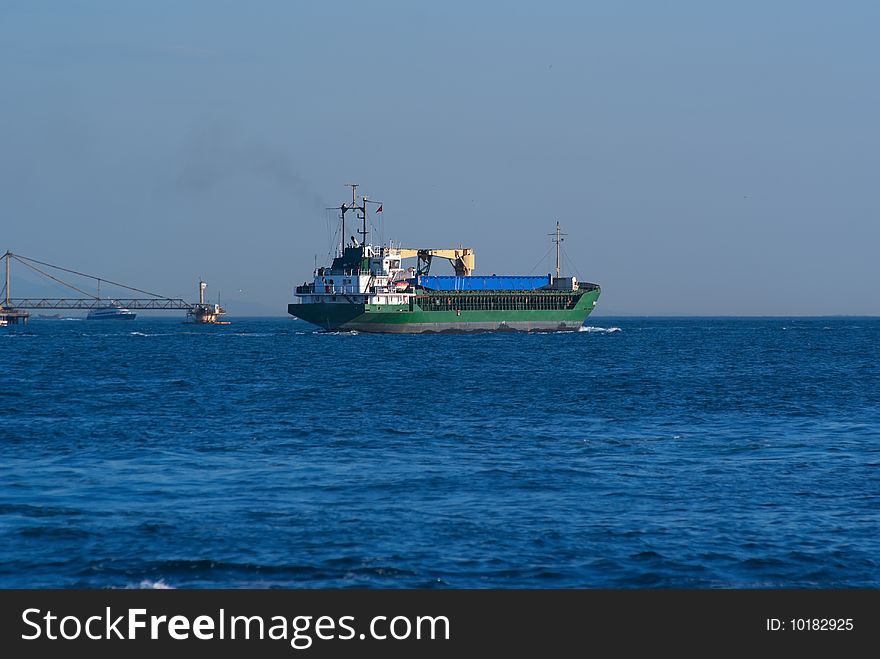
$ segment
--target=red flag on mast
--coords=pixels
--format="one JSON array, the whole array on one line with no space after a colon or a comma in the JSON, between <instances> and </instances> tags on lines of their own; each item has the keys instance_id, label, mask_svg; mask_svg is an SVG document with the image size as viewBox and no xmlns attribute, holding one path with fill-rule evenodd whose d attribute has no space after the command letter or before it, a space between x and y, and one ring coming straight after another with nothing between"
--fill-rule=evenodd
<instances>
[{"instance_id":1,"label":"red flag on mast","mask_svg":"<svg viewBox=\"0 0 880 659\"><path fill-rule=\"evenodd\" d=\"M383 207L380 203L380 205L376 211L376 213L379 213L383 211Z\"/></svg>"}]
</instances>

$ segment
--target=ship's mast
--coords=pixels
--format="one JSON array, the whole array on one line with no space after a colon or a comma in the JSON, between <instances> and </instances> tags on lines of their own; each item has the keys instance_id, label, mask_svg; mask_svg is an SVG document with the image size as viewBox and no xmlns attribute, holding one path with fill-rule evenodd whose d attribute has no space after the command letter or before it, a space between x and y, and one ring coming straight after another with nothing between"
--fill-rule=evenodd
<instances>
[{"instance_id":1,"label":"ship's mast","mask_svg":"<svg viewBox=\"0 0 880 659\"><path fill-rule=\"evenodd\" d=\"M360 218L362 219L363 223L362 229L358 231L362 237L362 245L366 246L367 242L367 236L368 232L367 227L366 200L367 199L363 198L363 202L361 207L359 207L361 214Z\"/></svg>"},{"instance_id":2,"label":"ship's mast","mask_svg":"<svg viewBox=\"0 0 880 659\"><path fill-rule=\"evenodd\" d=\"M555 234L549 234L552 238L556 246L556 278L559 279L561 270L560 265L560 252L561 244L564 240L563 236L568 235L560 232L560 224L557 220Z\"/></svg>"},{"instance_id":3,"label":"ship's mast","mask_svg":"<svg viewBox=\"0 0 880 659\"><path fill-rule=\"evenodd\" d=\"M368 232L367 227L366 198L363 202L361 206L357 206L357 192L358 184L348 182L347 186L352 188L352 201L351 205L344 204L340 207L342 224L342 238L343 254L346 239L345 234L345 213L350 210L360 211L358 218L363 220L363 225L362 229L356 232L361 234L363 243L365 245Z\"/></svg>"}]
</instances>

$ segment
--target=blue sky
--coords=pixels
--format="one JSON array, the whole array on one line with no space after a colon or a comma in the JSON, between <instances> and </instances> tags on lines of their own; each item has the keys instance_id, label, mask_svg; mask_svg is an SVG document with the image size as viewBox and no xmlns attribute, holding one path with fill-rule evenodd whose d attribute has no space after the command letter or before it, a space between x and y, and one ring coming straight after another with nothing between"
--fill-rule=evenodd
<instances>
[{"instance_id":1,"label":"blue sky","mask_svg":"<svg viewBox=\"0 0 880 659\"><path fill-rule=\"evenodd\" d=\"M360 182L362 192L384 202L384 236L414 247L472 246L480 273L519 274L549 272L547 235L558 218L566 232L567 270L604 286L597 314L880 314L878 174L880 170L878 4L866 2L484 2L52 2L0 0L0 247L171 295L192 298L201 275L235 312L284 313L292 291L329 252L326 207L346 200L346 181Z\"/></svg>"}]
</instances>

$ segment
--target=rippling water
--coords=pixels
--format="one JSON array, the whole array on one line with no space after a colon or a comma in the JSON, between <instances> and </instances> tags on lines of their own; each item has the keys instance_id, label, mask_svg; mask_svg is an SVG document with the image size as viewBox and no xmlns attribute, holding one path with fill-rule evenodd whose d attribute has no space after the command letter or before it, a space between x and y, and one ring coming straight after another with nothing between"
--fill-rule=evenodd
<instances>
[{"instance_id":1,"label":"rippling water","mask_svg":"<svg viewBox=\"0 0 880 659\"><path fill-rule=\"evenodd\" d=\"M318 332L293 319L243 319L224 327L193 327L162 318L122 322L46 321L0 329L0 355L4 374L0 396L0 587L834 587L880 587L880 319L655 319L591 319L596 328L570 334L397 336Z\"/></svg>"}]
</instances>

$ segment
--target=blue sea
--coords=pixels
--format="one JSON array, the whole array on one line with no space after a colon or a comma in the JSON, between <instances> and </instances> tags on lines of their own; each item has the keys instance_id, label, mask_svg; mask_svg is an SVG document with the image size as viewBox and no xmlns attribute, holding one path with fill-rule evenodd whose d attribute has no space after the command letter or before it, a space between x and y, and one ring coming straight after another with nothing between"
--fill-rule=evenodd
<instances>
[{"instance_id":1,"label":"blue sea","mask_svg":"<svg viewBox=\"0 0 880 659\"><path fill-rule=\"evenodd\" d=\"M320 332L295 319L233 319L231 326L190 326L169 318L130 321L32 320L30 325L0 328L0 587L80 588L336 587L445 588L817 588L880 587L880 319L591 318L583 332L561 334L383 335Z\"/></svg>"}]
</instances>

